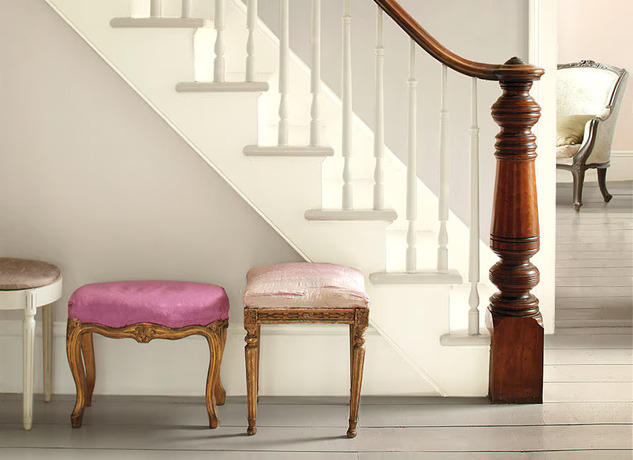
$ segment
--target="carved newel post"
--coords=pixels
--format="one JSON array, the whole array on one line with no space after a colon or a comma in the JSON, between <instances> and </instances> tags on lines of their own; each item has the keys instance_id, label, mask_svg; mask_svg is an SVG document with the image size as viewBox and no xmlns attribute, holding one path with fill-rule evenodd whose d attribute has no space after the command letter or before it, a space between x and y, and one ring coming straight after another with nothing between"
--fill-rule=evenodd
<instances>
[{"instance_id":1,"label":"carved newel post","mask_svg":"<svg viewBox=\"0 0 633 460\"><path fill-rule=\"evenodd\" d=\"M487 314L487 326L491 334L489 397L493 403L541 403L543 390L543 354L544 332L537 298L529 292L539 283L539 271L529 260L539 249L539 235L538 212L535 175L536 137L530 130L537 122L540 116L540 107L529 94L533 82L542 76L543 70L525 63L516 57L509 60L496 72L503 94L492 108L492 116L501 129L497 136L496 149L497 167L491 233L491 247L501 260L490 269L490 279L500 290L490 298L490 304Z\"/></svg>"}]
</instances>

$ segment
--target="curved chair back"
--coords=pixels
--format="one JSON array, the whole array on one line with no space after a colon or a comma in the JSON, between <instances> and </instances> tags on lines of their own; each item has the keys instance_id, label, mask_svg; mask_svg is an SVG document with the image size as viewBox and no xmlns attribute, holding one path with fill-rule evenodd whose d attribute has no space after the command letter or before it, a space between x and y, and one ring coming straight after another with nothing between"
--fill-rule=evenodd
<instances>
[{"instance_id":1,"label":"curved chair back","mask_svg":"<svg viewBox=\"0 0 633 460\"><path fill-rule=\"evenodd\" d=\"M580 114L595 115L601 119L600 125L594 125L594 131L590 134L595 138L589 155L586 159L585 164L603 164L609 161L615 128L629 73L624 69L587 60L574 63L559 65L557 73L557 117ZM585 132L585 136L590 133Z\"/></svg>"}]
</instances>

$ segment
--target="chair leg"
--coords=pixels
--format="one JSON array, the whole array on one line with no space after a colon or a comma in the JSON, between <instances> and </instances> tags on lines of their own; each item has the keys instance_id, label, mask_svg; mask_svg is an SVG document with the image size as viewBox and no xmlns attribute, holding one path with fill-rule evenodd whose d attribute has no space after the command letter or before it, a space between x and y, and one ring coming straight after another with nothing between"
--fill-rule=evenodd
<instances>
[{"instance_id":1,"label":"chair leg","mask_svg":"<svg viewBox=\"0 0 633 460\"><path fill-rule=\"evenodd\" d=\"M48 403L52 398L52 359L53 333L52 304L43 307L42 309L43 347L43 383L44 401Z\"/></svg>"},{"instance_id":2,"label":"chair leg","mask_svg":"<svg viewBox=\"0 0 633 460\"><path fill-rule=\"evenodd\" d=\"M607 169L605 168L603 169L597 169L599 187L602 195L605 202L610 202L612 198L612 196L608 191L606 187L606 179Z\"/></svg>"},{"instance_id":3,"label":"chair leg","mask_svg":"<svg viewBox=\"0 0 633 460\"><path fill-rule=\"evenodd\" d=\"M210 353L210 359L206 389L206 402L209 419L209 425L212 430L219 426L219 420L217 412L215 389L217 387L219 379L222 347L221 343L222 333L218 334L210 332L206 337L209 345Z\"/></svg>"},{"instance_id":4,"label":"chair leg","mask_svg":"<svg viewBox=\"0 0 633 460\"><path fill-rule=\"evenodd\" d=\"M96 378L95 359L94 355L93 334L91 333L85 333L82 338L81 343L81 347L86 374L86 405L91 407Z\"/></svg>"},{"instance_id":5,"label":"chair leg","mask_svg":"<svg viewBox=\"0 0 633 460\"><path fill-rule=\"evenodd\" d=\"M215 395L216 405L221 406L225 404L226 400L226 392L223 386L219 372L217 379L215 383ZM227 336L227 332L228 324L226 326L221 328L220 336L219 340L220 348L219 365L221 370L221 365L225 348Z\"/></svg>"},{"instance_id":6,"label":"chair leg","mask_svg":"<svg viewBox=\"0 0 633 460\"><path fill-rule=\"evenodd\" d=\"M350 415L349 420L349 427L347 433L347 438L352 438L356 437L357 433L356 429L358 420L358 414L363 373L365 353L365 339L364 334L366 329L366 325L359 325L357 324L349 329L354 332L351 337L352 345L351 380Z\"/></svg>"},{"instance_id":7,"label":"chair leg","mask_svg":"<svg viewBox=\"0 0 633 460\"><path fill-rule=\"evenodd\" d=\"M35 317L36 309L34 296L31 292L30 296L27 293L27 304L24 311L23 330L23 428L28 431L32 428L33 407L34 367Z\"/></svg>"},{"instance_id":8,"label":"chair leg","mask_svg":"<svg viewBox=\"0 0 633 460\"><path fill-rule=\"evenodd\" d=\"M575 210L578 211L583 204L582 199L583 188L584 184L585 170L581 168L572 169L573 183L573 205Z\"/></svg>"},{"instance_id":9,"label":"chair leg","mask_svg":"<svg viewBox=\"0 0 633 460\"><path fill-rule=\"evenodd\" d=\"M245 350L246 366L247 388L248 414L248 435L254 435L257 433L256 422L257 400L258 391L259 371L258 361L260 334L260 329L259 325L246 323L245 327L247 334L245 339L246 343Z\"/></svg>"},{"instance_id":10,"label":"chair leg","mask_svg":"<svg viewBox=\"0 0 633 460\"><path fill-rule=\"evenodd\" d=\"M71 416L72 428L80 428L82 424L82 420L86 401L86 378L82 358L81 345L83 332L81 323L71 318L68 323L67 338L66 346L69 365L74 379L77 393L75 406Z\"/></svg>"}]
</instances>

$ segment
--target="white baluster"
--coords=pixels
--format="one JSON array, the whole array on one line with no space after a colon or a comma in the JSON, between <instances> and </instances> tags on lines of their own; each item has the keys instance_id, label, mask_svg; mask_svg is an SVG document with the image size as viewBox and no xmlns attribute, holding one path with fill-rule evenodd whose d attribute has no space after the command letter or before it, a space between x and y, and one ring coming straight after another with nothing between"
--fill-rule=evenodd
<instances>
[{"instance_id":1,"label":"white baluster","mask_svg":"<svg viewBox=\"0 0 633 460\"><path fill-rule=\"evenodd\" d=\"M181 6L182 10L181 15L182 18L188 18L192 17L192 12L193 0L182 0L182 4Z\"/></svg>"},{"instance_id":2,"label":"white baluster","mask_svg":"<svg viewBox=\"0 0 633 460\"><path fill-rule=\"evenodd\" d=\"M311 110L310 143L311 146L319 146L321 142L320 109L321 75L321 0L312 0L311 48L311 83L312 103Z\"/></svg>"},{"instance_id":3,"label":"white baluster","mask_svg":"<svg viewBox=\"0 0 633 460\"><path fill-rule=\"evenodd\" d=\"M408 86L409 99L408 122L408 147L407 170L407 218L408 222L407 241L406 264L406 271L412 273L416 271L417 267L417 248L416 250L417 236L416 224L417 218L417 90L418 82L416 78L416 43L411 39L410 44L409 73Z\"/></svg>"},{"instance_id":4,"label":"white baluster","mask_svg":"<svg viewBox=\"0 0 633 460\"><path fill-rule=\"evenodd\" d=\"M289 0L280 0L280 23L281 27L280 36L280 55L279 86L280 98L279 115L280 119L279 123L278 144L281 146L287 146L289 135L288 110L289 74Z\"/></svg>"},{"instance_id":5,"label":"white baluster","mask_svg":"<svg viewBox=\"0 0 633 460\"><path fill-rule=\"evenodd\" d=\"M224 40L225 18L225 0L215 0L214 27L217 33L215 45L214 49L215 53L214 66L214 83L221 83L225 81L225 60L224 56L225 48Z\"/></svg>"},{"instance_id":6,"label":"white baluster","mask_svg":"<svg viewBox=\"0 0 633 460\"><path fill-rule=\"evenodd\" d=\"M155 18L161 17L162 15L162 0L150 0L150 17Z\"/></svg>"},{"instance_id":7,"label":"white baluster","mask_svg":"<svg viewBox=\"0 0 633 460\"><path fill-rule=\"evenodd\" d=\"M248 0L247 5L247 27L248 33L247 44L246 73L245 82L255 82L255 33L258 15L258 0Z\"/></svg>"},{"instance_id":8,"label":"white baluster","mask_svg":"<svg viewBox=\"0 0 633 460\"><path fill-rule=\"evenodd\" d=\"M377 6L376 31L375 64L375 90L376 94L375 115L374 150L375 160L374 183L374 210L380 210L384 208L384 183L383 162L385 146L384 131L384 59L383 32L383 10Z\"/></svg>"},{"instance_id":9,"label":"white baluster","mask_svg":"<svg viewBox=\"0 0 633 460\"><path fill-rule=\"evenodd\" d=\"M439 245L438 251L437 266L439 273L448 273L448 251L447 247L448 241L447 223L449 214L449 159L449 129L450 114L447 108L447 67L442 64L441 83L440 139L439 177L440 181L438 212L440 225L438 241Z\"/></svg>"},{"instance_id":10,"label":"white baluster","mask_svg":"<svg viewBox=\"0 0 633 460\"><path fill-rule=\"evenodd\" d=\"M479 245L480 233L479 210L479 131L477 109L477 79L472 77L471 102L471 127L469 131L470 139L470 223L469 272L469 281L471 285L469 300L470 309L469 312L468 331L469 335L479 335L479 304L478 283L480 279L480 262Z\"/></svg>"},{"instance_id":11,"label":"white baluster","mask_svg":"<svg viewBox=\"0 0 633 460\"><path fill-rule=\"evenodd\" d=\"M352 151L352 121L353 117L352 98L352 69L351 46L351 4L350 0L344 0L344 11L342 20L343 26L343 56L342 107L343 132L342 145L342 153L344 160L343 182L344 180L342 203L344 209L353 209L353 198L352 175L351 163Z\"/></svg>"}]
</instances>

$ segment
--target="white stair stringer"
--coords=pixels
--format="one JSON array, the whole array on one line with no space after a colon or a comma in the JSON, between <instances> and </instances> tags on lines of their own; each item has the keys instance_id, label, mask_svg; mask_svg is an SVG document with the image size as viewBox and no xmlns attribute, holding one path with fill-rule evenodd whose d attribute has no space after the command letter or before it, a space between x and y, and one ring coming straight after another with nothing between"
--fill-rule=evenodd
<instances>
[{"instance_id":1,"label":"white stair stringer","mask_svg":"<svg viewBox=\"0 0 633 460\"><path fill-rule=\"evenodd\" d=\"M252 158L242 154L243 146L256 144L262 133L257 131L257 126L269 126L277 109L274 104L277 73L273 73L269 84L272 89L258 101L257 95L248 93L196 94L179 94L173 88L178 81L190 81L193 73L191 31L180 29L112 29L109 24L111 18L125 16L129 10L129 0L46 0L229 184L287 241L307 260L339 263L360 268L366 274L384 271L387 265L386 224L382 222L309 222L304 219L305 210L327 207L323 199L323 178L332 177L337 158L323 162L323 158ZM486 346L449 348L440 346L439 336L450 331L449 302L450 286L373 286L368 280L368 288L372 301L372 319L377 331L395 348L423 379L419 393L458 396L482 396L487 392L488 350ZM385 158L386 204L404 216L405 189L391 184L404 184L405 166L388 150ZM227 9L226 56L244 56L244 7L239 2ZM371 131L355 116L354 149L367 155L354 157L356 176L371 177L373 166ZM324 144L334 146L335 153L340 153L340 102L333 92L324 87L322 116L327 125L328 138ZM451 254L451 265L463 273L467 259L467 227L452 214L449 225ZM436 197L419 181L420 216L434 217L420 222L422 230L435 230ZM260 21L257 39L259 62L275 59L278 42ZM309 81L307 67L291 53L291 79L298 89L292 93L302 94ZM308 106L299 98L291 103L291 113L299 113ZM489 251L482 251L482 267L493 259ZM232 71L240 62L227 60L227 70ZM436 259L432 255L425 268L433 267ZM363 195L356 207L363 207ZM372 359L368 353L368 367ZM268 65L264 72L273 70Z\"/></svg>"}]
</instances>

